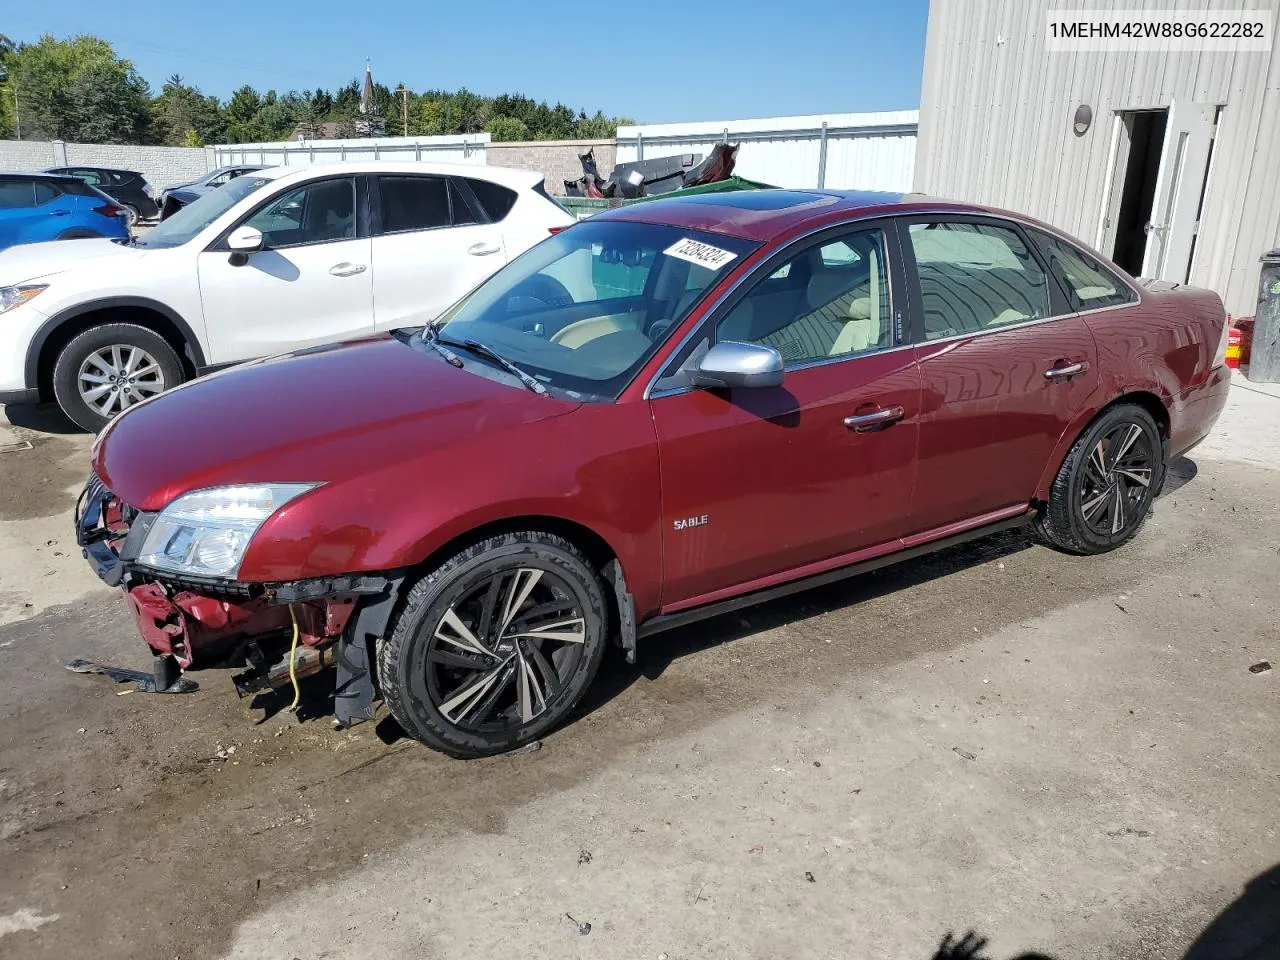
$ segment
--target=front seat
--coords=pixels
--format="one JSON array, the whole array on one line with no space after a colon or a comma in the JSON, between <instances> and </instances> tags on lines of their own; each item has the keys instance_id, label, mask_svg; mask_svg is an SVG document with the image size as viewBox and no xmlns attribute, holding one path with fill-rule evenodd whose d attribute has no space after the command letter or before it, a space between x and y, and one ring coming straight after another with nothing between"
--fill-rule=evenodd
<instances>
[{"instance_id":1,"label":"front seat","mask_svg":"<svg viewBox=\"0 0 1280 960\"><path fill-rule=\"evenodd\" d=\"M830 356L864 352L880 346L884 331L883 326L881 280L878 265L878 253L872 249L868 254L869 268L868 295L851 299L846 312L847 320L829 351Z\"/></svg>"}]
</instances>

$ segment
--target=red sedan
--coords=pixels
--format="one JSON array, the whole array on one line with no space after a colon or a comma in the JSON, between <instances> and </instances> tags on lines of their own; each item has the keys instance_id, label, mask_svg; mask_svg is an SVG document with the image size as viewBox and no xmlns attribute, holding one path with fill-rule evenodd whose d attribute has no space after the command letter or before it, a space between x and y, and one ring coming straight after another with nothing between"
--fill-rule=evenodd
<instances>
[{"instance_id":1,"label":"red sedan","mask_svg":"<svg viewBox=\"0 0 1280 960\"><path fill-rule=\"evenodd\" d=\"M764 190L649 202L595 216L541 242L427 326L259 361L191 383L122 414L100 437L76 526L87 557L107 582L123 586L165 686L184 668L245 660L241 692L282 685L336 663L336 716L343 724L371 718L380 698L408 734L457 757L493 754L533 740L565 718L591 682L611 640L633 655L637 637L1022 523L1048 544L1079 554L1103 553L1134 537L1163 481L1166 465L1207 435L1227 399L1224 307L1212 292L1135 280L1051 227L1008 213L905 195Z\"/></svg>"}]
</instances>

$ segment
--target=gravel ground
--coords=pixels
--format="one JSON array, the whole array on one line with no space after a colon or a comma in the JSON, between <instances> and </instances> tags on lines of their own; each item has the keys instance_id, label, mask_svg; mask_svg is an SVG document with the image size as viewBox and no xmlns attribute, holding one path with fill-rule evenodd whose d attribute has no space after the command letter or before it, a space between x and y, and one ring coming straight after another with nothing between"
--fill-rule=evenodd
<instances>
[{"instance_id":1,"label":"gravel ground","mask_svg":"<svg viewBox=\"0 0 1280 960\"><path fill-rule=\"evenodd\" d=\"M1266 960L1280 956L1280 837L1277 833L1280 579L1280 391L1239 382L1217 434L1178 465L1152 520L1131 546L1100 559L1067 558L1008 534L656 638L643 645L638 666L610 662L579 717L535 753L468 763L448 760L405 741L385 745L372 724L336 733L322 720L299 724L237 701L223 672L201 673L198 694L154 698L61 668L77 655L145 668L149 660L118 598L95 580L75 551L68 520L89 444L48 413L12 410L0 438L0 725L0 956L22 958L602 957L878 957L928 960L944 933L980 930L997 960L1032 951L1058 958Z\"/></svg>"}]
</instances>

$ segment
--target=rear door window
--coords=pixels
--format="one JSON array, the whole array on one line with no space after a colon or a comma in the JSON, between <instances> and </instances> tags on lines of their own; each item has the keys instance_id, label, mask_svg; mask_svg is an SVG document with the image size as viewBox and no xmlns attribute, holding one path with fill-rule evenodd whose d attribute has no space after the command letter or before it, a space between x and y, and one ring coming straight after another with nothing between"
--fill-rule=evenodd
<instances>
[{"instance_id":1,"label":"rear door window","mask_svg":"<svg viewBox=\"0 0 1280 960\"><path fill-rule=\"evenodd\" d=\"M1034 242L1039 248L1051 271L1064 289L1071 307L1077 311L1082 311L1122 305L1136 301L1136 295L1132 289L1092 257L1070 244L1037 230L1029 230Z\"/></svg>"},{"instance_id":2,"label":"rear door window","mask_svg":"<svg viewBox=\"0 0 1280 960\"><path fill-rule=\"evenodd\" d=\"M451 224L447 182L444 178L431 176L378 177L382 211L382 233L391 233L447 227Z\"/></svg>"},{"instance_id":3,"label":"rear door window","mask_svg":"<svg viewBox=\"0 0 1280 960\"><path fill-rule=\"evenodd\" d=\"M910 223L908 233L916 261L924 321L923 337L926 341L977 333L1051 316L1048 279L1017 230L976 221L939 221Z\"/></svg>"},{"instance_id":4,"label":"rear door window","mask_svg":"<svg viewBox=\"0 0 1280 960\"><path fill-rule=\"evenodd\" d=\"M33 186L35 198L35 205L39 206L49 202L57 198L61 193L57 184L51 181L44 180L40 180L35 182Z\"/></svg>"}]
</instances>

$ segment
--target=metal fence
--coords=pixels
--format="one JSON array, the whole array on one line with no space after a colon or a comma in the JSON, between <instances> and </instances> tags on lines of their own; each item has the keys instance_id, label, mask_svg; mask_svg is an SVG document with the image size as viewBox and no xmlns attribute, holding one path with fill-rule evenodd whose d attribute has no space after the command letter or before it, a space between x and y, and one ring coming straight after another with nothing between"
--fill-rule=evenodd
<instances>
[{"instance_id":1,"label":"metal fence","mask_svg":"<svg viewBox=\"0 0 1280 960\"><path fill-rule=\"evenodd\" d=\"M217 166L240 164L260 164L268 166L302 166L314 163L361 160L431 161L480 165L486 165L486 147L490 140L489 133L455 136L419 137L399 137L289 141L285 142L219 145L212 148Z\"/></svg>"},{"instance_id":2,"label":"metal fence","mask_svg":"<svg viewBox=\"0 0 1280 960\"><path fill-rule=\"evenodd\" d=\"M742 177L784 187L880 190L906 192L912 188L919 111L898 111L883 113L837 114L619 127L617 138L618 163L679 154L707 153L717 142L741 143L735 172Z\"/></svg>"}]
</instances>

